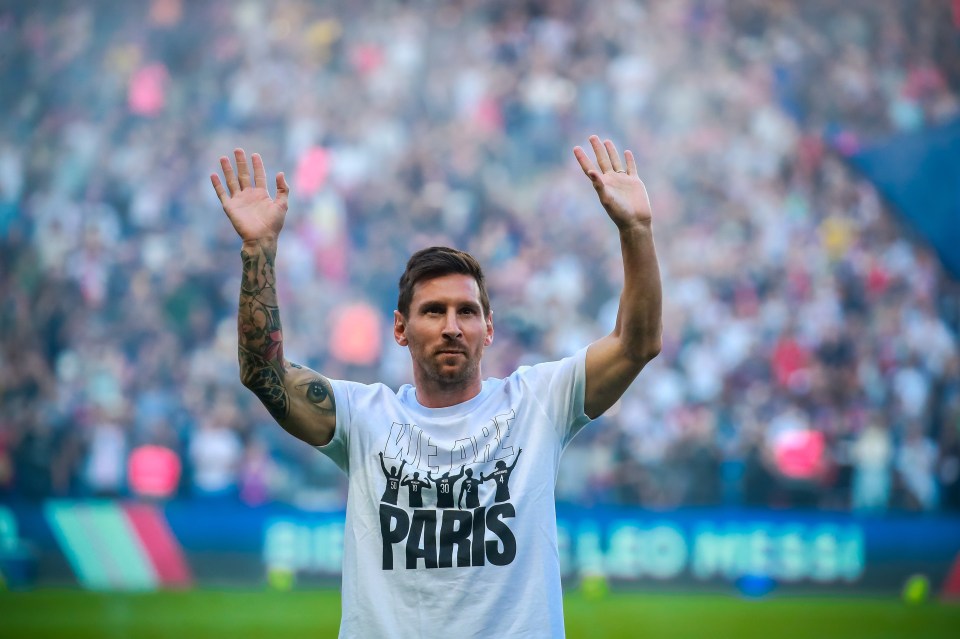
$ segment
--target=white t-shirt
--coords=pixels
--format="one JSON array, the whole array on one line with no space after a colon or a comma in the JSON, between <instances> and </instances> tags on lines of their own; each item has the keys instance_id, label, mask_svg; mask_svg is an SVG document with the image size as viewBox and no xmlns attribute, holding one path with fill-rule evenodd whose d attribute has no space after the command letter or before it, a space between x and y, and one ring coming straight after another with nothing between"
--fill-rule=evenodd
<instances>
[{"instance_id":1,"label":"white t-shirt","mask_svg":"<svg viewBox=\"0 0 960 639\"><path fill-rule=\"evenodd\" d=\"M564 635L554 489L561 452L574 435L591 420L584 414L585 348L571 358L520 369L506 379L486 379L478 396L458 405L436 409L422 407L408 384L395 393L382 384L368 385L332 380L338 417L333 441L319 448L349 475L343 565L341 638L407 639L451 634L460 637L556 638Z\"/></svg>"}]
</instances>

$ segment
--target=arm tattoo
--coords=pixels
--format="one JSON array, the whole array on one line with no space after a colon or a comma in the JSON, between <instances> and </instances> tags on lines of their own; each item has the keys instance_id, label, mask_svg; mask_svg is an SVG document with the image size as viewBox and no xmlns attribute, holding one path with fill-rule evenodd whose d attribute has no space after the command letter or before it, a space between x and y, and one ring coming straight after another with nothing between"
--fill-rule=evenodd
<instances>
[{"instance_id":1,"label":"arm tattoo","mask_svg":"<svg viewBox=\"0 0 960 639\"><path fill-rule=\"evenodd\" d=\"M275 249L261 246L259 251L242 250L243 266L243 276L239 304L239 322L240 344L262 355L269 361L282 363L282 334L275 282L274 266Z\"/></svg>"},{"instance_id":2,"label":"arm tattoo","mask_svg":"<svg viewBox=\"0 0 960 639\"><path fill-rule=\"evenodd\" d=\"M289 399L283 383L284 371L284 362L282 346L282 330L276 293L274 265L276 248L260 243L257 249L242 248L243 272L238 313L240 371L242 382L258 396L273 417L278 420L289 415Z\"/></svg>"},{"instance_id":3,"label":"arm tattoo","mask_svg":"<svg viewBox=\"0 0 960 639\"><path fill-rule=\"evenodd\" d=\"M287 417L289 413L289 396L283 384L282 369L277 369L261 356L245 348L241 344L239 351L241 375L242 383L254 393L261 401L273 418L279 421Z\"/></svg>"},{"instance_id":4,"label":"arm tattoo","mask_svg":"<svg viewBox=\"0 0 960 639\"><path fill-rule=\"evenodd\" d=\"M318 440L316 432L310 433L312 423L329 424L336 413L334 392L329 380L297 364L285 360L283 353L283 337L278 303L274 268L276 253L276 243L261 242L249 249L246 245L242 251L243 270L238 317L240 375L242 383L257 396L273 418L288 431L305 441Z\"/></svg>"},{"instance_id":5,"label":"arm tattoo","mask_svg":"<svg viewBox=\"0 0 960 639\"><path fill-rule=\"evenodd\" d=\"M322 415L336 415L334 396L330 382L324 376L317 376L316 378L309 380L297 385L296 388L303 393L307 400Z\"/></svg>"}]
</instances>

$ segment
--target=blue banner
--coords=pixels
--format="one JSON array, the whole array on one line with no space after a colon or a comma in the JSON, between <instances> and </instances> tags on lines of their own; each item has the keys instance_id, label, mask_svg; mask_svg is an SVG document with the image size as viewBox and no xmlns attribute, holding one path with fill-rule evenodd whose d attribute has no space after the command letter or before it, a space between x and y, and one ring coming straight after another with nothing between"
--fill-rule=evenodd
<instances>
[{"instance_id":1,"label":"blue banner","mask_svg":"<svg viewBox=\"0 0 960 639\"><path fill-rule=\"evenodd\" d=\"M702 509L658 513L628 508L585 508L560 504L558 508L559 555L564 579L569 584L588 576L631 587L671 585L682 588L742 586L745 580L788 589L896 591L913 574L924 574L936 589L945 583L960 554L960 517L891 514L872 517L816 512ZM343 551L344 511L309 512L282 505L248 508L235 503L174 501L156 508L185 557L196 585L263 584L273 572L287 574L300 584L335 583L339 577ZM57 522L42 505L0 506L0 555L23 557L27 548L35 560L34 583L82 583L76 565L64 559L74 553L71 531L52 531ZM146 558L157 535L138 535L135 526L130 526L131 545L142 544ZM114 523L108 533L119 540L128 528ZM97 537L89 522L77 544ZM72 507L70 502L57 502L57 511ZM113 501L120 513L131 510ZM74 509L90 502L72 502Z\"/></svg>"},{"instance_id":2,"label":"blue banner","mask_svg":"<svg viewBox=\"0 0 960 639\"><path fill-rule=\"evenodd\" d=\"M932 246L945 266L956 278L960 278L960 203L960 118L922 131L899 134L860 151L848 158L850 163L873 184L899 215Z\"/></svg>"}]
</instances>

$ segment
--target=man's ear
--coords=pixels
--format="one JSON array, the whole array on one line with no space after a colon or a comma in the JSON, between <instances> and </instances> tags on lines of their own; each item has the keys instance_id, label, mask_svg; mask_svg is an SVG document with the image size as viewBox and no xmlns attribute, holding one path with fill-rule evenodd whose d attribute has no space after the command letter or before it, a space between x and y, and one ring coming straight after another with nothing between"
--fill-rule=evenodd
<instances>
[{"instance_id":1,"label":"man's ear","mask_svg":"<svg viewBox=\"0 0 960 639\"><path fill-rule=\"evenodd\" d=\"M494 335L493 314L492 309L488 314L486 320L486 333L484 341L484 346L490 346L493 342Z\"/></svg>"},{"instance_id":2,"label":"man's ear","mask_svg":"<svg viewBox=\"0 0 960 639\"><path fill-rule=\"evenodd\" d=\"M401 346L408 346L408 341L405 334L405 324L403 316L398 310L394 310L394 337L397 344Z\"/></svg>"}]
</instances>

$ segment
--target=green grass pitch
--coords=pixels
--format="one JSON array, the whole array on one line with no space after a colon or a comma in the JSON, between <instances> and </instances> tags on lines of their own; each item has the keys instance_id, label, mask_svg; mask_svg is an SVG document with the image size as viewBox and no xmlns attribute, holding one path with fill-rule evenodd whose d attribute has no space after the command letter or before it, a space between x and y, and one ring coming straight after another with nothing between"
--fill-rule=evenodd
<instances>
[{"instance_id":1,"label":"green grass pitch","mask_svg":"<svg viewBox=\"0 0 960 639\"><path fill-rule=\"evenodd\" d=\"M833 638L912 639L960 637L960 605L931 602L912 606L895 599L773 597L761 600L747 600L731 596L693 594L614 593L598 598L586 598L579 593L570 593L565 597L566 630L570 639L698 638L765 639ZM224 591L202 590L140 594L112 594L65 590L39 590L24 592L0 592L0 637L37 639L67 637L74 639L170 638L174 639L321 638L337 636L340 598L336 591Z\"/></svg>"}]
</instances>

